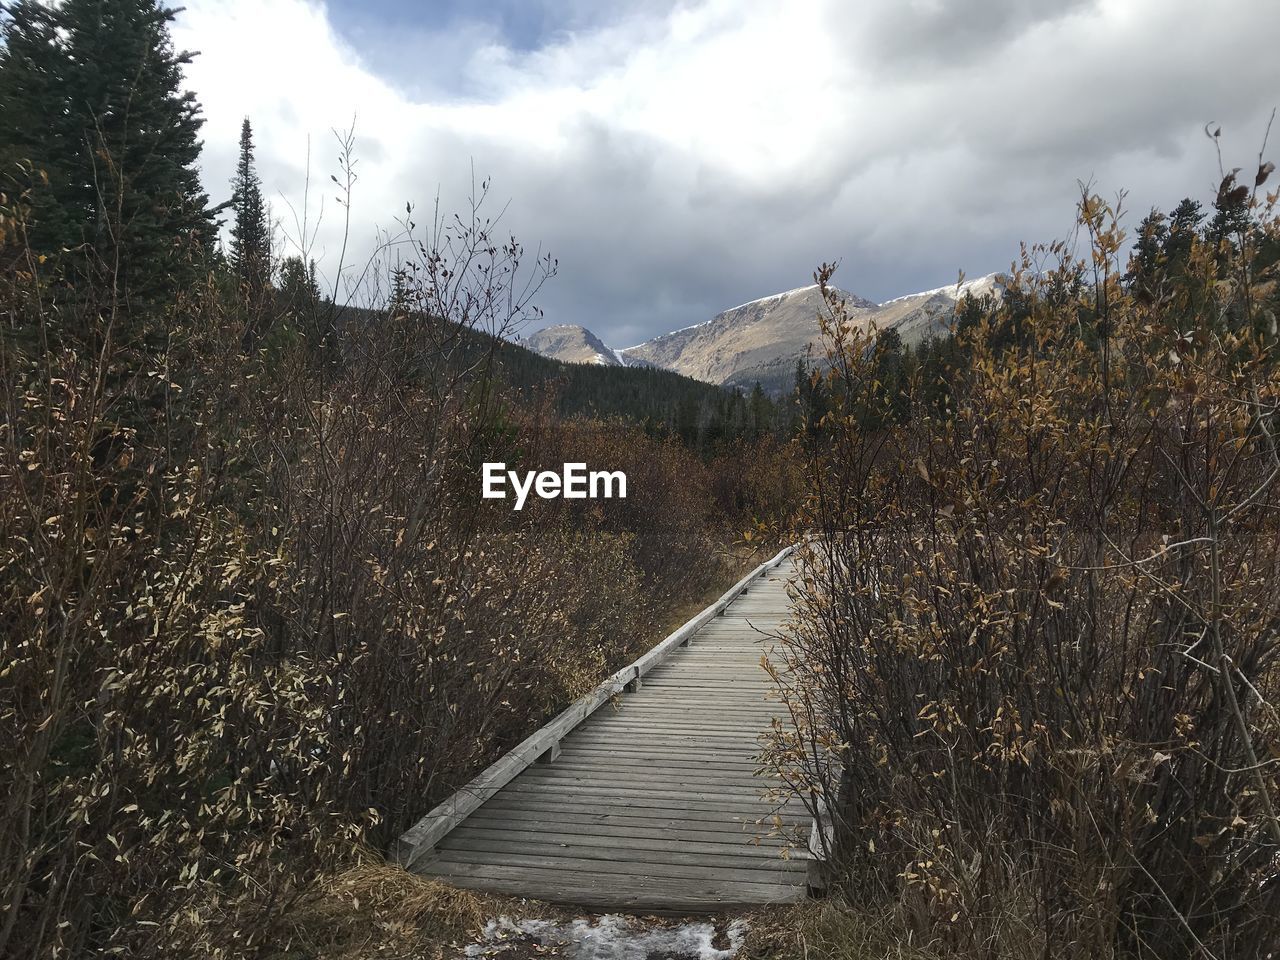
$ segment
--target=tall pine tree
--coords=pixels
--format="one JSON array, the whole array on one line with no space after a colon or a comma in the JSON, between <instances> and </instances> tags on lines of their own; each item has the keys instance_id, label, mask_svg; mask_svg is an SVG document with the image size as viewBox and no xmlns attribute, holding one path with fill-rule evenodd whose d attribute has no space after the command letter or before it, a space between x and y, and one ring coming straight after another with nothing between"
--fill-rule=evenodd
<instances>
[{"instance_id":1,"label":"tall pine tree","mask_svg":"<svg viewBox=\"0 0 1280 960\"><path fill-rule=\"evenodd\" d=\"M234 220L231 231L231 263L240 286L253 312L261 311L270 275L270 236L267 209L262 195L260 179L256 171L251 123L245 116L241 130L239 159L233 183L232 203L234 211Z\"/></svg>"},{"instance_id":2,"label":"tall pine tree","mask_svg":"<svg viewBox=\"0 0 1280 960\"><path fill-rule=\"evenodd\" d=\"M198 132L203 122L194 94L182 90L182 68L191 55L173 51L168 28L175 14L154 0L67 0L58 6L37 12L38 3L22 2L12 7L3 29L7 50L0 62L0 154L6 159L21 154L49 175L48 193L35 241L48 245L80 248L79 276L93 280L133 306L166 302L202 270L215 235L215 222L196 170L200 147Z\"/></svg>"},{"instance_id":3,"label":"tall pine tree","mask_svg":"<svg viewBox=\"0 0 1280 960\"><path fill-rule=\"evenodd\" d=\"M50 254L80 241L80 221L76 214L59 201L65 190L76 147L68 120L66 87L69 59L58 35L59 20L54 10L35 0L20 0L4 9L0 33L4 39L0 52L0 188L15 198L22 197L26 208L26 241L39 253Z\"/></svg>"}]
</instances>

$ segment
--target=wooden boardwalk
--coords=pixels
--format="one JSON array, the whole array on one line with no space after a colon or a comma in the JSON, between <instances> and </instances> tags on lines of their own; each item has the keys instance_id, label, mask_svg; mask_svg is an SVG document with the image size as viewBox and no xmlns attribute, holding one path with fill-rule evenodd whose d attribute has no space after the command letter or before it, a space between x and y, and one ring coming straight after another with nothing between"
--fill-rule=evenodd
<instances>
[{"instance_id":1,"label":"wooden boardwalk","mask_svg":"<svg viewBox=\"0 0 1280 960\"><path fill-rule=\"evenodd\" d=\"M756 773L761 737L779 710L761 662L767 644L761 632L771 633L789 613L785 582L792 572L789 558L762 570L718 611L709 611L653 663L641 663L639 684L620 675L622 692L605 701L550 744L536 743L542 755L503 785L491 787L468 811L459 812L424 844L424 825L441 822L440 808L406 837L409 868L459 886L597 909L638 911L697 912L798 900L806 896L806 850L788 850L776 827L807 835L808 815L796 800L781 807L766 795L771 783Z\"/></svg>"}]
</instances>

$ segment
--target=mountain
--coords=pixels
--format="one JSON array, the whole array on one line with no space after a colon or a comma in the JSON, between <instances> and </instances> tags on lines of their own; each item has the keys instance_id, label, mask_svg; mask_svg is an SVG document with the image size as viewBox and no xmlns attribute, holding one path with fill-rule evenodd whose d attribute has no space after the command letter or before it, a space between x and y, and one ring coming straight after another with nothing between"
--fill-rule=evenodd
<instances>
[{"instance_id":1,"label":"mountain","mask_svg":"<svg viewBox=\"0 0 1280 960\"><path fill-rule=\"evenodd\" d=\"M989 295L999 297L1004 289L1004 281L1001 274L991 274L980 278L896 298L880 305L870 319L878 330L895 329L907 345L915 346L930 336L937 336L949 333L956 305L966 295L978 298Z\"/></svg>"},{"instance_id":2,"label":"mountain","mask_svg":"<svg viewBox=\"0 0 1280 960\"><path fill-rule=\"evenodd\" d=\"M606 346L596 335L582 326L565 324L547 327L530 335L522 344L527 348L546 357L572 363L591 363L609 366L621 366L626 365L619 353Z\"/></svg>"},{"instance_id":3,"label":"mountain","mask_svg":"<svg viewBox=\"0 0 1280 960\"><path fill-rule=\"evenodd\" d=\"M708 322L665 334L621 352L630 361L638 361L673 370L706 382L750 388L757 380L765 386L789 386L794 376L796 358L806 355L808 345L817 338L817 316L823 304L819 287L813 285L754 300L721 312ZM838 290L853 310L875 309L876 304Z\"/></svg>"},{"instance_id":4,"label":"mountain","mask_svg":"<svg viewBox=\"0 0 1280 960\"><path fill-rule=\"evenodd\" d=\"M710 320L665 334L623 350L614 350L585 328L574 326L551 327L533 334L524 344L532 350L564 361L610 365L645 365L667 369L707 383L749 389L757 382L774 395L786 391L792 384L797 360L814 355L819 334L817 318L824 307L818 285L810 285L754 300L719 313ZM851 322L864 330L896 330L905 344L915 346L927 338L949 333L957 302L966 294L999 296L1003 288L1002 276L994 274L970 281L911 294L879 304L844 291L835 291L844 300Z\"/></svg>"}]
</instances>

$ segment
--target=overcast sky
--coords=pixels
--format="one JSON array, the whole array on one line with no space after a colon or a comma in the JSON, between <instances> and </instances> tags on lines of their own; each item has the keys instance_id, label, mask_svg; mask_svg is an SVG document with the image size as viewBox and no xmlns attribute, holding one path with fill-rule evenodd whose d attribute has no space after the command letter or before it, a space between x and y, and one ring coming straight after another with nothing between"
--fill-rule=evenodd
<instances>
[{"instance_id":1,"label":"overcast sky","mask_svg":"<svg viewBox=\"0 0 1280 960\"><path fill-rule=\"evenodd\" d=\"M561 269L539 298L548 323L582 323L617 347L704 320L725 307L807 283L820 262L839 260L838 285L877 301L1006 268L1023 240L1049 240L1069 233L1078 180L1093 180L1104 195L1127 189L1131 226L1154 204L1168 210L1185 194L1209 201L1217 182L1217 159L1202 130L1208 120L1222 124L1226 165L1253 168L1269 114L1280 100L1280 4L1270 0L968 0L707 0L441 0L187 0L174 30L177 46L201 52L187 76L205 110L203 174L213 200L226 199L242 116L253 119L261 175L275 215L296 240L311 147L310 224L324 208L313 250L330 282L337 267L343 221L328 174L336 171L333 128L356 124L359 181L351 215L355 260L372 250L378 226L393 229L408 200L425 211L439 192L444 208L461 209L472 172L491 178L508 227L530 250L550 251Z\"/></svg>"}]
</instances>

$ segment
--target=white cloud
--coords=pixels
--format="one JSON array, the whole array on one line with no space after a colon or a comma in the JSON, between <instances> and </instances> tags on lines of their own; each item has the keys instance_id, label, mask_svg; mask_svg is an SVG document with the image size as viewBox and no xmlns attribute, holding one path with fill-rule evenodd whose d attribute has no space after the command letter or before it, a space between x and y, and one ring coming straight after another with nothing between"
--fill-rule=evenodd
<instances>
[{"instance_id":1,"label":"white cloud","mask_svg":"<svg viewBox=\"0 0 1280 960\"><path fill-rule=\"evenodd\" d=\"M332 130L356 119L359 161L352 237L361 256L371 248L375 224L391 225L408 199L426 206L439 188L446 207L460 207L472 171L493 177L497 197L511 199L507 225L530 247L540 244L560 257L561 273L541 297L550 322L584 322L612 343L626 343L704 319L723 306L805 282L819 261L843 258L838 283L876 300L1005 266L1022 240L1053 239L1069 228L1076 179L1094 179L1106 193L1129 187L1132 207L1171 206L1184 194L1209 195L1217 166L1200 128L1211 118L1224 123L1240 166L1252 159L1276 94L1272 49L1280 8L1264 0L1209 5L1183 0L1108 0L1098 3L943 4L937 0L883 0L854 6L830 0L691 2L646 12L633 6L614 22L562 31L543 49L518 53L487 29L416 35L393 64L368 62L334 30L325 7L305 0L191 0L175 31L178 46L202 51L187 76L205 107L205 180L214 198L225 195L242 115L253 119L261 174L278 215L293 226L285 201L301 208L308 136L311 143L313 212L327 196L317 250L332 277L342 230L328 175L336 169ZM411 74L420 48L422 84L383 79ZM463 92L410 95L408 89Z\"/></svg>"}]
</instances>

